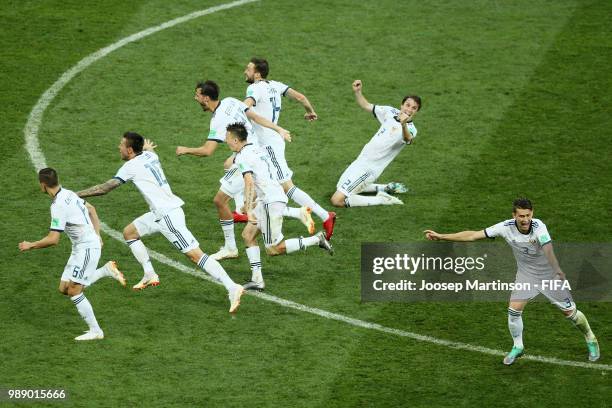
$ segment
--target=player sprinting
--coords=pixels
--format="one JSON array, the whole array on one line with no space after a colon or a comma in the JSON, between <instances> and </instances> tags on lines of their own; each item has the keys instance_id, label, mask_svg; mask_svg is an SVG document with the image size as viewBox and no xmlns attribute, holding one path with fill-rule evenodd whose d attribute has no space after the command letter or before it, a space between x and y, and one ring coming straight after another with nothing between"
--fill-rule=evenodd
<instances>
[{"instance_id":1,"label":"player sprinting","mask_svg":"<svg viewBox=\"0 0 612 408\"><path fill-rule=\"evenodd\" d=\"M127 285L123 273L118 270L115 261L109 261L102 268L97 268L101 252L102 243L99 230L99 220L94 207L77 196L74 192L64 188L60 185L57 173L53 168L43 168L38 174L41 190L52 198L51 211L51 221L50 230L47 236L36 242L24 241L18 244L21 251L46 248L58 244L62 231L67 234L72 244L72 252L62 274L59 287L59 291L70 298L76 307L78 312L88 325L89 330L74 339L78 341L104 339L104 334L98 323L91 305L83 292L85 288L90 286L103 277L112 277L123 286Z\"/></svg>"},{"instance_id":2,"label":"player sprinting","mask_svg":"<svg viewBox=\"0 0 612 408\"><path fill-rule=\"evenodd\" d=\"M119 149L122 160L126 162L117 172L115 176L106 182L78 192L79 197L103 195L131 180L141 193L149 206L150 211L137 218L122 230L124 238L134 256L144 269L144 275L140 282L133 286L133 290L142 290L149 286L157 286L160 282L159 277L155 272L141 237L160 232L178 249L200 268L222 283L228 292L230 303L230 313L235 312L239 306L243 290L242 286L234 283L220 264L200 249L199 244L186 225L182 207L185 202L173 193L164 173L158 156L154 151L156 146L149 140L134 132L126 132L121 139Z\"/></svg>"},{"instance_id":3,"label":"player sprinting","mask_svg":"<svg viewBox=\"0 0 612 408\"><path fill-rule=\"evenodd\" d=\"M524 351L522 335L523 330L522 313L526 304L540 293L547 297L584 335L588 350L588 360L593 361L599 360L600 352L597 340L590 327L587 319L584 314L577 309L569 289L543 289L541 282L545 280L565 280L565 275L561 269L554 253L551 238L544 223L538 219L534 219L532 203L527 198L521 198L513 201L513 218L499 223L479 231L466 231L450 234L440 234L430 230L425 231L426 237L431 240L462 241L472 241L488 238L502 237L511 247L517 263L516 283L530 284L531 290L515 290L511 293L508 311L508 327L514 342L513 348L506 356L502 362L507 365L511 365Z\"/></svg>"},{"instance_id":4,"label":"player sprinting","mask_svg":"<svg viewBox=\"0 0 612 408\"><path fill-rule=\"evenodd\" d=\"M394 182L386 184L378 184L374 183L386 168L406 145L412 144L417 134L417 130L412 120L421 107L421 97L414 95L404 97L399 110L389 106L374 105L368 102L362 93L362 84L361 80L355 80L352 85L358 105L365 110L372 113L381 125L377 132L364 147L358 157L342 174L337 184L337 190L331 198L331 203L338 207L349 207L383 205L402 205L402 201L387 193L403 193L407 191L403 184ZM373 196L367 196L359 193L377 193Z\"/></svg>"},{"instance_id":5,"label":"player sprinting","mask_svg":"<svg viewBox=\"0 0 612 408\"><path fill-rule=\"evenodd\" d=\"M243 231L242 235L245 241L247 255L250 263L252 274L251 281L244 285L244 289L252 289L263 290L265 286L261 269L260 249L257 242L257 236L262 233L267 254L272 255L289 254L316 245L333 254L333 249L326 239L323 231L309 237L303 237L284 240L282 232L283 215L288 199L282 187L274 175L274 167L267 152L262 148L248 141L248 131L242 123L228 125L226 141L231 150L236 152L235 163L244 181L245 188L244 192L246 213L248 214L249 221Z\"/></svg>"},{"instance_id":6,"label":"player sprinting","mask_svg":"<svg viewBox=\"0 0 612 408\"><path fill-rule=\"evenodd\" d=\"M302 104L306 112L303 117L309 121L317 121L318 117L307 97L299 92L283 83L267 79L269 68L267 60L259 58L252 58L246 67L244 72L248 86L244 103L251 108L259 115L277 124L280 116L282 104L282 97L287 97ZM274 175L279 181L288 197L300 205L310 208L321 220L326 233L326 240L332 238L336 216L335 212L328 212L312 199L310 195L294 185L292 180L293 172L288 166L285 156L285 140L277 133L271 129L263 127L255 123L253 127L260 144L270 154ZM299 209L286 207L285 216L300 218ZM314 231L314 224L309 229L311 235Z\"/></svg>"},{"instance_id":7,"label":"player sprinting","mask_svg":"<svg viewBox=\"0 0 612 408\"><path fill-rule=\"evenodd\" d=\"M226 129L229 124L238 122L244 124L249 134L249 141L255 145L259 144L252 128L251 121L272 129L279 133L286 140L292 140L289 132L257 114L242 102L229 96L219 101L220 90L218 85L211 80L196 84L195 99L200 105L203 111L212 113L208 138L202 146L195 148L180 146L176 148L176 155L212 156L220 143L226 142ZM238 257L238 250L236 245L234 227L234 218L228 202L234 197L240 195L244 188L244 182L236 167L232 166L220 180L220 188L214 198L214 203L218 211L219 219L224 235L225 242L218 252L212 255L214 259L219 260Z\"/></svg>"}]
</instances>

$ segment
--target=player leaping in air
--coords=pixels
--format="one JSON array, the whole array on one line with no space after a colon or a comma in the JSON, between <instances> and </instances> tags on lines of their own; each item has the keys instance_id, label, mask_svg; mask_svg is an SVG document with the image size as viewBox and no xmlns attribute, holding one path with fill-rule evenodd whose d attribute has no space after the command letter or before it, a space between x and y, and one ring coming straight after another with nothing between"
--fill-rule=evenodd
<instances>
[{"instance_id":1,"label":"player leaping in air","mask_svg":"<svg viewBox=\"0 0 612 408\"><path fill-rule=\"evenodd\" d=\"M331 203L338 207L348 207L403 204L402 201L387 193L402 193L407 191L402 183L375 184L375 182L385 169L406 145L412 144L417 134L417 130L412 120L421 107L421 97L414 95L404 96L399 110L389 106L374 105L368 102L362 93L362 84L361 80L355 80L352 85L356 100L359 106L374 115L381 125L378 131L364 147L356 160L342 174L337 184L337 190L331 198ZM376 193L376 195L364 195L360 193Z\"/></svg>"}]
</instances>

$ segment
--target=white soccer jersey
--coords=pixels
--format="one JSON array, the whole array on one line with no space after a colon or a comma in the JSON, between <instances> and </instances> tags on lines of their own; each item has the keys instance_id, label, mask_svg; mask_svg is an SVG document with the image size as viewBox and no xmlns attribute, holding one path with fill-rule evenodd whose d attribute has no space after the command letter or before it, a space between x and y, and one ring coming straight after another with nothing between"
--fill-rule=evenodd
<instances>
[{"instance_id":1,"label":"white soccer jersey","mask_svg":"<svg viewBox=\"0 0 612 408\"><path fill-rule=\"evenodd\" d=\"M132 181L141 193L152 211L158 220L172 210L180 207L185 203L179 197L173 194L165 176L158 157L153 151L143 151L142 153L125 163L118 171L115 178L124 183Z\"/></svg>"},{"instance_id":2,"label":"white soccer jersey","mask_svg":"<svg viewBox=\"0 0 612 408\"><path fill-rule=\"evenodd\" d=\"M50 229L54 231L65 232L71 241L73 247L101 248L100 241L98 236L95 231L84 200L80 198L71 190L60 188L51 205L51 222Z\"/></svg>"},{"instance_id":3,"label":"white soccer jersey","mask_svg":"<svg viewBox=\"0 0 612 408\"><path fill-rule=\"evenodd\" d=\"M367 144L363 148L357 160L367 163L372 168L381 173L399 153L406 145L403 136L401 124L398 118L400 111L390 106L380 106L374 105L372 112L381 124L381 126L377 132ZM413 138L417 136L417 130L412 121L406 124L406 125Z\"/></svg>"},{"instance_id":4,"label":"white soccer jersey","mask_svg":"<svg viewBox=\"0 0 612 408\"><path fill-rule=\"evenodd\" d=\"M226 139L227 126L236 123L243 123L248 133L248 141L251 143L257 143L256 137L253 131L253 127L246 115L246 111L250 108L246 105L237 99L230 97L222 99L213 114L210 123L210 127L209 134L207 139L216 141L220 143L225 143Z\"/></svg>"},{"instance_id":5,"label":"white soccer jersey","mask_svg":"<svg viewBox=\"0 0 612 408\"><path fill-rule=\"evenodd\" d=\"M281 110L282 100L282 96L285 96L290 87L278 81L266 80L261 80L249 85L246 92L246 98L253 98L254 104L252 108L254 112L277 125ZM267 145L272 145L280 143L284 143L284 139L278 133L273 130L254 123L253 128L262 146Z\"/></svg>"},{"instance_id":6,"label":"white soccer jersey","mask_svg":"<svg viewBox=\"0 0 612 408\"><path fill-rule=\"evenodd\" d=\"M288 203L288 199L282 187L274 176L273 169L268 153L261 148L249 143L244 146L237 154L235 158L235 163L243 176L250 172L253 176L254 182L258 199L265 204L276 202Z\"/></svg>"},{"instance_id":7,"label":"white soccer jersey","mask_svg":"<svg viewBox=\"0 0 612 408\"><path fill-rule=\"evenodd\" d=\"M486 237L493 238L499 236L503 237L512 249L516 260L519 273L526 273L540 277L549 275L553 272L551 266L542 249L543 246L551 242L552 240L544 223L537 219L532 219L530 228L528 233L524 234L519 231L515 219L509 219L489 227L484 230Z\"/></svg>"}]
</instances>

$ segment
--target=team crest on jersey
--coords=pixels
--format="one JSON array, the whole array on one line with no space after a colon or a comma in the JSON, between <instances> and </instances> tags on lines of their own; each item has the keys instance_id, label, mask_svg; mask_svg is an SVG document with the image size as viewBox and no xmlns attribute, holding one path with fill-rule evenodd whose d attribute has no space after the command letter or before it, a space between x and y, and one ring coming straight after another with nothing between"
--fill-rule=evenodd
<instances>
[{"instance_id":1,"label":"team crest on jersey","mask_svg":"<svg viewBox=\"0 0 612 408\"><path fill-rule=\"evenodd\" d=\"M212 129L213 130L210 130L208 137L210 138L216 136L216 130Z\"/></svg>"},{"instance_id":2,"label":"team crest on jersey","mask_svg":"<svg viewBox=\"0 0 612 408\"><path fill-rule=\"evenodd\" d=\"M60 225L60 220L57 218L52 218L51 226L54 227L59 227Z\"/></svg>"}]
</instances>

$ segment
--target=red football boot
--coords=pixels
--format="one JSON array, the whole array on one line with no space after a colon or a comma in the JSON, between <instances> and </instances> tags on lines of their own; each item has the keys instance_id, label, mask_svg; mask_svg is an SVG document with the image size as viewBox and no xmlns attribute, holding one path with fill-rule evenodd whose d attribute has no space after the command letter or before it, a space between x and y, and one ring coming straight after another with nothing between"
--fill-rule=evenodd
<instances>
[{"instance_id":1,"label":"red football boot","mask_svg":"<svg viewBox=\"0 0 612 408\"><path fill-rule=\"evenodd\" d=\"M328 212L329 216L327 220L323 222L323 227L324 229L326 234L325 238L329 241L331 238L333 234L336 218L336 213L334 212Z\"/></svg>"}]
</instances>

